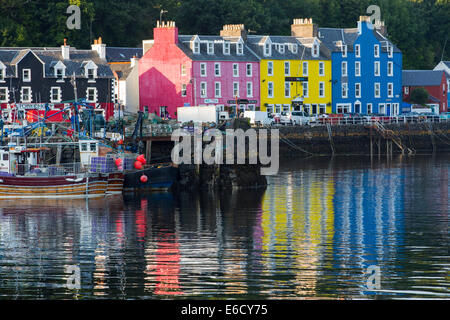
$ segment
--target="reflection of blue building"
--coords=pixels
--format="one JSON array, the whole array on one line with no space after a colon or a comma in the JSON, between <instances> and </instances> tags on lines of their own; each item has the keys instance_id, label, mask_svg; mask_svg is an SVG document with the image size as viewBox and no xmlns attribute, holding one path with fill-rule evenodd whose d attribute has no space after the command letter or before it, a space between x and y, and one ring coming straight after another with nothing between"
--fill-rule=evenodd
<instances>
[{"instance_id":1,"label":"reflection of blue building","mask_svg":"<svg viewBox=\"0 0 450 320\"><path fill-rule=\"evenodd\" d=\"M385 273L389 272L381 265L398 256L397 251L403 241L404 227L404 189L404 177L400 169L387 169L373 170L369 169L362 171L358 176L353 172L339 171L335 179L336 184L335 203L335 236L334 243L335 267L345 270L360 268L364 271L371 265L379 265Z\"/></svg>"},{"instance_id":2,"label":"reflection of blue building","mask_svg":"<svg viewBox=\"0 0 450 320\"><path fill-rule=\"evenodd\" d=\"M374 27L368 17L360 17L357 29L319 28L319 37L332 52L332 113L360 113L365 114L376 113L390 115L396 115L400 113L400 106L402 99L402 52L385 37L385 28L381 23Z\"/></svg>"}]
</instances>

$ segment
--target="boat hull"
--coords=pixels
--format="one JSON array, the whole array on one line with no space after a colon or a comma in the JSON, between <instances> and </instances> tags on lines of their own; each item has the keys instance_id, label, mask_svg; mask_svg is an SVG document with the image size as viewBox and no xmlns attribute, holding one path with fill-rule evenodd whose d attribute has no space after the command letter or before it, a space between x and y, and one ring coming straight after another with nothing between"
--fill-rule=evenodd
<instances>
[{"instance_id":1,"label":"boat hull","mask_svg":"<svg viewBox=\"0 0 450 320\"><path fill-rule=\"evenodd\" d=\"M166 191L170 189L176 181L178 176L178 169L172 166L166 165L168 166L150 168L142 170L130 172L125 172L124 184L124 188L123 186L125 192L130 192L143 190L144 191L148 190L151 191ZM147 182L142 182L140 179L142 175L146 175L148 179Z\"/></svg>"},{"instance_id":2,"label":"boat hull","mask_svg":"<svg viewBox=\"0 0 450 320\"><path fill-rule=\"evenodd\" d=\"M2 177L0 179L0 199L11 199L24 198L28 199L37 198L93 198L105 196L108 185L108 177L104 176L84 177L80 178L76 176L33 177Z\"/></svg>"},{"instance_id":3,"label":"boat hull","mask_svg":"<svg viewBox=\"0 0 450 320\"><path fill-rule=\"evenodd\" d=\"M107 187L106 194L110 195L117 194L122 194L123 192L124 178L124 174L122 173L110 173L108 176L108 183Z\"/></svg>"}]
</instances>

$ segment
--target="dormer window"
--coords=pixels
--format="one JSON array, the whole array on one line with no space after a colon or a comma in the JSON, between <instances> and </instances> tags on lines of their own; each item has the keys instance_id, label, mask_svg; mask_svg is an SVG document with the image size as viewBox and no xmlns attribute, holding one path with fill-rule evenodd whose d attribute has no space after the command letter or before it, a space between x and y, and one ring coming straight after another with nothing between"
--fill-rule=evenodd
<instances>
[{"instance_id":1,"label":"dormer window","mask_svg":"<svg viewBox=\"0 0 450 320\"><path fill-rule=\"evenodd\" d=\"M0 81L4 81L5 77L5 70L4 68L0 68Z\"/></svg>"},{"instance_id":2,"label":"dormer window","mask_svg":"<svg viewBox=\"0 0 450 320\"><path fill-rule=\"evenodd\" d=\"M243 55L243 43L239 42L237 44L237 48L236 48L238 56L239 55Z\"/></svg>"},{"instance_id":3,"label":"dormer window","mask_svg":"<svg viewBox=\"0 0 450 320\"><path fill-rule=\"evenodd\" d=\"M210 55L214 54L214 42L208 42L207 47L207 53Z\"/></svg>"},{"instance_id":4,"label":"dormer window","mask_svg":"<svg viewBox=\"0 0 450 320\"><path fill-rule=\"evenodd\" d=\"M379 55L379 45L374 45L374 55L375 57L379 57L380 53Z\"/></svg>"},{"instance_id":5,"label":"dormer window","mask_svg":"<svg viewBox=\"0 0 450 320\"><path fill-rule=\"evenodd\" d=\"M95 72L93 71L96 71L92 68L88 68L87 71L87 78L90 80L94 80L95 78Z\"/></svg>"},{"instance_id":6,"label":"dormer window","mask_svg":"<svg viewBox=\"0 0 450 320\"><path fill-rule=\"evenodd\" d=\"M225 55L229 55L230 53L230 41L224 41L223 48L223 52Z\"/></svg>"},{"instance_id":7,"label":"dormer window","mask_svg":"<svg viewBox=\"0 0 450 320\"><path fill-rule=\"evenodd\" d=\"M85 76L88 80L88 82L95 82L95 80L97 77L97 66L91 61L90 61L84 66L85 70Z\"/></svg>"},{"instance_id":8,"label":"dormer window","mask_svg":"<svg viewBox=\"0 0 450 320\"><path fill-rule=\"evenodd\" d=\"M392 45L388 45L388 57L391 58L393 57L393 47Z\"/></svg>"},{"instance_id":9,"label":"dormer window","mask_svg":"<svg viewBox=\"0 0 450 320\"><path fill-rule=\"evenodd\" d=\"M59 81L63 80L64 76L64 69L60 68L59 68L55 70L55 75L58 81Z\"/></svg>"},{"instance_id":10,"label":"dormer window","mask_svg":"<svg viewBox=\"0 0 450 320\"><path fill-rule=\"evenodd\" d=\"M264 55L267 56L271 56L271 44L269 43L265 43L264 46Z\"/></svg>"},{"instance_id":11,"label":"dormer window","mask_svg":"<svg viewBox=\"0 0 450 320\"><path fill-rule=\"evenodd\" d=\"M356 57L360 57L360 46L361 45L357 44L355 46L355 55Z\"/></svg>"},{"instance_id":12,"label":"dormer window","mask_svg":"<svg viewBox=\"0 0 450 320\"><path fill-rule=\"evenodd\" d=\"M319 45L315 43L314 45L313 43L312 50L312 56L314 57L318 57L319 55Z\"/></svg>"},{"instance_id":13,"label":"dormer window","mask_svg":"<svg viewBox=\"0 0 450 320\"><path fill-rule=\"evenodd\" d=\"M22 72L22 78L23 82L31 82L31 70L29 69L23 69Z\"/></svg>"},{"instance_id":14,"label":"dormer window","mask_svg":"<svg viewBox=\"0 0 450 320\"><path fill-rule=\"evenodd\" d=\"M342 45L341 49L342 53L342 57L347 57L347 45Z\"/></svg>"},{"instance_id":15,"label":"dormer window","mask_svg":"<svg viewBox=\"0 0 450 320\"><path fill-rule=\"evenodd\" d=\"M292 48L291 49L292 53L296 54L298 52L298 48L297 44L292 44Z\"/></svg>"},{"instance_id":16,"label":"dormer window","mask_svg":"<svg viewBox=\"0 0 450 320\"><path fill-rule=\"evenodd\" d=\"M285 45L284 44L280 44L278 48L279 52L283 54L285 53Z\"/></svg>"},{"instance_id":17,"label":"dormer window","mask_svg":"<svg viewBox=\"0 0 450 320\"><path fill-rule=\"evenodd\" d=\"M200 42L197 40L195 40L193 44L193 53L196 54L200 54Z\"/></svg>"}]
</instances>

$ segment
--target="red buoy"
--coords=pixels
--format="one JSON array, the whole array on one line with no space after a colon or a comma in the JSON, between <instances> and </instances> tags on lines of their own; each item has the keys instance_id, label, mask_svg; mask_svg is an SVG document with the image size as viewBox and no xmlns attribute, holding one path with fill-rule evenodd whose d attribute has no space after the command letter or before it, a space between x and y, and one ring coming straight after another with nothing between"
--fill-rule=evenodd
<instances>
[{"instance_id":1,"label":"red buoy","mask_svg":"<svg viewBox=\"0 0 450 320\"><path fill-rule=\"evenodd\" d=\"M121 158L117 158L115 161L115 163L117 167L121 166L122 162L122 159Z\"/></svg>"},{"instance_id":2,"label":"red buoy","mask_svg":"<svg viewBox=\"0 0 450 320\"><path fill-rule=\"evenodd\" d=\"M134 167L139 170L141 170L143 165L142 162L138 161L137 160L134 164Z\"/></svg>"},{"instance_id":3,"label":"red buoy","mask_svg":"<svg viewBox=\"0 0 450 320\"><path fill-rule=\"evenodd\" d=\"M140 178L140 180L142 183L146 183L148 181L148 177L146 175L142 175Z\"/></svg>"}]
</instances>

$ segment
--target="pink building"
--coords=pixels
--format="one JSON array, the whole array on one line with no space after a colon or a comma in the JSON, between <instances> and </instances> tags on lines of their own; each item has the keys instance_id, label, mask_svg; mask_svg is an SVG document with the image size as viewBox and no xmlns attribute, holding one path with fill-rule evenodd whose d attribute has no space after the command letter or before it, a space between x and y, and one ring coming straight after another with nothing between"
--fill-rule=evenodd
<instances>
[{"instance_id":1,"label":"pink building","mask_svg":"<svg viewBox=\"0 0 450 320\"><path fill-rule=\"evenodd\" d=\"M219 36L195 36L178 35L178 30L174 22L167 22L154 28L154 40L144 41L144 55L139 62L139 78L140 104L141 108L161 115L168 112L174 118L177 107L188 106L213 105L220 106L235 106L236 99L247 100L239 106L248 110L254 110L256 106L260 106L259 58L245 45L246 33L243 25L229 25L224 27Z\"/></svg>"}]
</instances>

